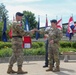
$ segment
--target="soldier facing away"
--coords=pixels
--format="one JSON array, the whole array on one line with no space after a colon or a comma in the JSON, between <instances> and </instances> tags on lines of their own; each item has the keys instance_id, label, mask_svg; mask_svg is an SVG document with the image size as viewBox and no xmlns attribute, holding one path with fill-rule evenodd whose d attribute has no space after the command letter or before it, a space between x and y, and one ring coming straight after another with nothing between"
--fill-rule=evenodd
<instances>
[{"instance_id":1,"label":"soldier facing away","mask_svg":"<svg viewBox=\"0 0 76 75\"><path fill-rule=\"evenodd\" d=\"M28 72L24 72L22 69L23 60L23 56L22 43L22 38L23 36L32 35L30 34L34 33L34 29L30 31L27 32L23 30L21 26L21 22L23 14L19 12L17 12L16 15L16 20L17 21L13 22L12 29L13 33L12 34L12 41L11 39L12 44L12 48L13 52L12 50L12 56L10 57L9 64L7 72L9 74L15 73L20 74L24 74ZM17 62L18 70L17 72L12 69L13 65L16 61Z\"/></svg>"}]
</instances>

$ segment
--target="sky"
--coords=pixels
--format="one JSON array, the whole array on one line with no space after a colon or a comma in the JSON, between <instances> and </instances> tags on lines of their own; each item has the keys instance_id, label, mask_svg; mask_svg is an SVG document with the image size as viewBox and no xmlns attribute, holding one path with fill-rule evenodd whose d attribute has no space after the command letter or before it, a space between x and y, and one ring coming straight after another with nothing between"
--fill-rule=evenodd
<instances>
[{"instance_id":1,"label":"sky","mask_svg":"<svg viewBox=\"0 0 76 75\"><path fill-rule=\"evenodd\" d=\"M47 13L48 23L50 27L50 20L55 19L59 20L60 19L62 18L62 23L67 23L71 15L72 16L73 16L74 21L76 21L76 0L1 0L0 3L3 3L6 7L6 8L8 11L8 15L10 20L13 20L13 16L14 16L16 12L24 12L22 11L26 10L30 11L35 14L36 20L38 20L38 15L40 15L40 27L46 26L45 25L46 19L46 15Z\"/></svg>"}]
</instances>

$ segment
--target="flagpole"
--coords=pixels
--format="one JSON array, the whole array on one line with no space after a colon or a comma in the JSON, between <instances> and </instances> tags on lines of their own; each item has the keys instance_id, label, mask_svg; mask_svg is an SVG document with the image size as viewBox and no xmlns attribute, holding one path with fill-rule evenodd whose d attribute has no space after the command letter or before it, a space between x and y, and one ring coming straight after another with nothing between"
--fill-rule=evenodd
<instances>
[{"instance_id":1,"label":"flagpole","mask_svg":"<svg viewBox=\"0 0 76 75\"><path fill-rule=\"evenodd\" d=\"M45 27L48 27L48 23L47 14L46 15L46 23Z\"/></svg>"},{"instance_id":2,"label":"flagpole","mask_svg":"<svg viewBox=\"0 0 76 75\"><path fill-rule=\"evenodd\" d=\"M40 15L38 15L38 23L36 27L39 31L40 28ZM38 40L39 36L40 36L38 32L36 32L36 40Z\"/></svg>"},{"instance_id":3,"label":"flagpole","mask_svg":"<svg viewBox=\"0 0 76 75\"><path fill-rule=\"evenodd\" d=\"M39 31L40 27L40 15L38 15L38 20L39 26L38 24L39 28L37 27Z\"/></svg>"},{"instance_id":4,"label":"flagpole","mask_svg":"<svg viewBox=\"0 0 76 75\"><path fill-rule=\"evenodd\" d=\"M61 14L62 25L62 31L63 29L63 23L62 16Z\"/></svg>"},{"instance_id":5,"label":"flagpole","mask_svg":"<svg viewBox=\"0 0 76 75\"><path fill-rule=\"evenodd\" d=\"M73 14L72 12L72 16L73 18Z\"/></svg>"},{"instance_id":6,"label":"flagpole","mask_svg":"<svg viewBox=\"0 0 76 75\"><path fill-rule=\"evenodd\" d=\"M58 16L56 16L56 20L58 20Z\"/></svg>"},{"instance_id":7,"label":"flagpole","mask_svg":"<svg viewBox=\"0 0 76 75\"><path fill-rule=\"evenodd\" d=\"M47 15L46 13L46 17L47 19Z\"/></svg>"},{"instance_id":8,"label":"flagpole","mask_svg":"<svg viewBox=\"0 0 76 75\"><path fill-rule=\"evenodd\" d=\"M72 16L73 18L73 14L72 12ZM73 21L74 23L74 18Z\"/></svg>"}]
</instances>

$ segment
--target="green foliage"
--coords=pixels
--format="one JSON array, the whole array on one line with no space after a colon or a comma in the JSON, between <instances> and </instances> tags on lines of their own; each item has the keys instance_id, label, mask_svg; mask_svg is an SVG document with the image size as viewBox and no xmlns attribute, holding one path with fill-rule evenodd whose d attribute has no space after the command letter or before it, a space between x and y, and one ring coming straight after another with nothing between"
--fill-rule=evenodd
<instances>
[{"instance_id":1,"label":"green foliage","mask_svg":"<svg viewBox=\"0 0 76 75\"><path fill-rule=\"evenodd\" d=\"M0 57L7 57L11 56L12 52L12 49L10 48L3 48L5 49L1 49L0 52Z\"/></svg>"},{"instance_id":2,"label":"green foliage","mask_svg":"<svg viewBox=\"0 0 76 75\"><path fill-rule=\"evenodd\" d=\"M44 55L45 53L44 43L42 42L33 42L32 44L32 48L30 49L24 49L24 55ZM12 46L10 42L0 42L0 50L1 48L0 53L0 57L6 57L11 56L12 52L11 46Z\"/></svg>"},{"instance_id":3,"label":"green foliage","mask_svg":"<svg viewBox=\"0 0 76 75\"><path fill-rule=\"evenodd\" d=\"M30 49L23 49L24 53L24 55L44 55L45 53L45 43L43 42L33 42L32 44L32 48ZM11 46L12 46L10 42L1 42L0 40L0 57L7 57L11 56L12 52ZM73 51L76 52L76 43L74 42L64 41L60 41L60 45L59 50L60 53L65 52Z\"/></svg>"},{"instance_id":4,"label":"green foliage","mask_svg":"<svg viewBox=\"0 0 76 75\"><path fill-rule=\"evenodd\" d=\"M33 42L32 44L32 48L36 49L39 48L39 44L37 42Z\"/></svg>"},{"instance_id":5,"label":"green foliage","mask_svg":"<svg viewBox=\"0 0 76 75\"><path fill-rule=\"evenodd\" d=\"M2 37L3 24L5 18L7 18L8 21L8 14L6 13L8 13L7 9L6 9L4 4L2 3L0 3L0 42ZM6 34L7 36L7 31Z\"/></svg>"},{"instance_id":6,"label":"green foliage","mask_svg":"<svg viewBox=\"0 0 76 75\"><path fill-rule=\"evenodd\" d=\"M44 43L42 42L33 42L32 44L32 48L36 49L44 46Z\"/></svg>"},{"instance_id":7,"label":"green foliage","mask_svg":"<svg viewBox=\"0 0 76 75\"><path fill-rule=\"evenodd\" d=\"M0 39L1 41L2 34L3 22L0 22Z\"/></svg>"},{"instance_id":8,"label":"green foliage","mask_svg":"<svg viewBox=\"0 0 76 75\"><path fill-rule=\"evenodd\" d=\"M73 44L72 42L72 47L75 48L76 48L76 42L74 42Z\"/></svg>"},{"instance_id":9,"label":"green foliage","mask_svg":"<svg viewBox=\"0 0 76 75\"><path fill-rule=\"evenodd\" d=\"M27 17L29 25L30 26L30 30L34 28L36 28L37 23L34 13L33 13L30 11L23 11L24 15L24 16L23 20L25 24L26 21L25 21Z\"/></svg>"},{"instance_id":10,"label":"green foliage","mask_svg":"<svg viewBox=\"0 0 76 75\"><path fill-rule=\"evenodd\" d=\"M44 46L44 43L42 42L36 42L39 44L39 48L40 47Z\"/></svg>"},{"instance_id":11,"label":"green foliage","mask_svg":"<svg viewBox=\"0 0 76 75\"><path fill-rule=\"evenodd\" d=\"M26 21L26 17L28 19L28 23L30 28L30 30L36 28L38 24L37 23L36 19L35 14L30 11L25 11L27 10L23 11L24 17L23 15L23 19L24 25ZM32 38L35 38L35 34L33 34Z\"/></svg>"},{"instance_id":12,"label":"green foliage","mask_svg":"<svg viewBox=\"0 0 76 75\"><path fill-rule=\"evenodd\" d=\"M71 41L60 41L60 46L59 51L62 52L67 52L71 51L76 52L76 43Z\"/></svg>"},{"instance_id":13,"label":"green foliage","mask_svg":"<svg viewBox=\"0 0 76 75\"><path fill-rule=\"evenodd\" d=\"M0 40L0 49L5 48L11 48L12 46L10 42L1 42Z\"/></svg>"},{"instance_id":14,"label":"green foliage","mask_svg":"<svg viewBox=\"0 0 76 75\"><path fill-rule=\"evenodd\" d=\"M5 18L8 18L8 14L6 13L8 13L7 9L6 9L4 4L2 3L0 3L0 20L3 21L4 21Z\"/></svg>"},{"instance_id":15,"label":"green foliage","mask_svg":"<svg viewBox=\"0 0 76 75\"><path fill-rule=\"evenodd\" d=\"M3 26L3 22L0 22L0 42L2 40L2 36ZM7 25L6 36L7 34L7 40L9 38L8 33L10 29L10 27L11 26Z\"/></svg>"},{"instance_id":16,"label":"green foliage","mask_svg":"<svg viewBox=\"0 0 76 75\"><path fill-rule=\"evenodd\" d=\"M24 49L24 55L44 55L45 53L45 48L43 47L35 49L31 48L33 49Z\"/></svg>"},{"instance_id":17,"label":"green foliage","mask_svg":"<svg viewBox=\"0 0 76 75\"><path fill-rule=\"evenodd\" d=\"M60 46L59 50L60 54L62 52L68 52L72 51L76 52L76 49L74 48L66 47L68 48L61 48Z\"/></svg>"},{"instance_id":18,"label":"green foliage","mask_svg":"<svg viewBox=\"0 0 76 75\"><path fill-rule=\"evenodd\" d=\"M67 47L72 47L72 42L66 41L61 41L60 43L60 47L64 48Z\"/></svg>"}]
</instances>

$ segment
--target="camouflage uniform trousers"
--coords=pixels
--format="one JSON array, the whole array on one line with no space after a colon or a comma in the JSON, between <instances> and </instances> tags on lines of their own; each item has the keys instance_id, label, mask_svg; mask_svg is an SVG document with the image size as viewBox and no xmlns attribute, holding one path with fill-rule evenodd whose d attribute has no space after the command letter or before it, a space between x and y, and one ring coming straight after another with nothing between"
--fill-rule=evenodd
<instances>
[{"instance_id":1,"label":"camouflage uniform trousers","mask_svg":"<svg viewBox=\"0 0 76 75\"><path fill-rule=\"evenodd\" d=\"M13 66L14 63L17 62L18 67L19 65L22 66L23 60L23 56L22 43L22 38L14 37L16 38L12 38L12 46L13 52L11 58L10 56L9 64Z\"/></svg>"},{"instance_id":2,"label":"camouflage uniform trousers","mask_svg":"<svg viewBox=\"0 0 76 75\"><path fill-rule=\"evenodd\" d=\"M53 44L49 46L48 49L48 55L49 65L52 65L53 63L53 58L55 63L56 61L56 66L59 66L60 65L59 54L59 49L57 44Z\"/></svg>"}]
</instances>

